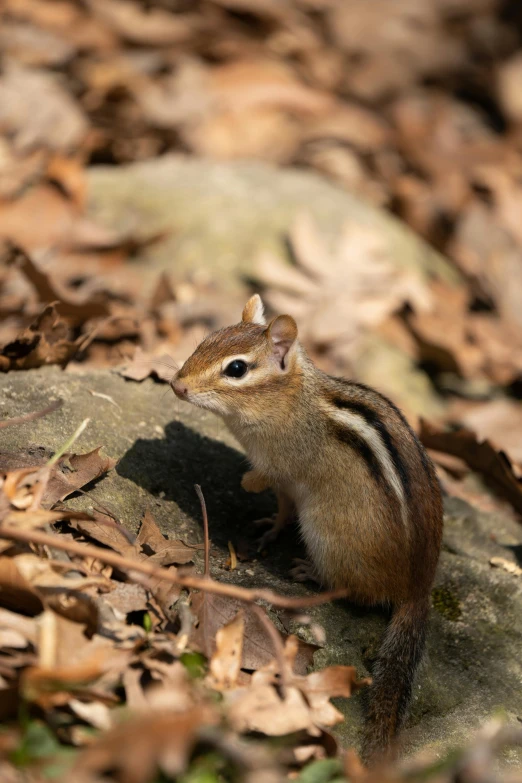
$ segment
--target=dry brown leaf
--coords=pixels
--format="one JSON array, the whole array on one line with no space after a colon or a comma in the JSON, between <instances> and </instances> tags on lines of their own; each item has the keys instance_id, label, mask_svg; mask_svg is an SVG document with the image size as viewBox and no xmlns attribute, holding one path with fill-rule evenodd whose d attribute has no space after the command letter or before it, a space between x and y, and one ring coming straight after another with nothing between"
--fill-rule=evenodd
<instances>
[{"instance_id":1,"label":"dry brown leaf","mask_svg":"<svg viewBox=\"0 0 522 783\"><path fill-rule=\"evenodd\" d=\"M17 566L15 559L2 556L0 559L0 605L10 610L17 611L29 616L35 616L41 613L44 607L42 599L37 590L33 588L20 571Z\"/></svg>"},{"instance_id":2,"label":"dry brown leaf","mask_svg":"<svg viewBox=\"0 0 522 783\"><path fill-rule=\"evenodd\" d=\"M60 285L52 282L50 276L43 272L33 260L20 247L13 247L13 253L18 267L32 284L41 302L53 303L58 314L74 322L81 323L90 319L109 316L110 312L107 302L107 297L97 292L92 293L89 298L83 298L77 295L64 291Z\"/></svg>"},{"instance_id":3,"label":"dry brown leaf","mask_svg":"<svg viewBox=\"0 0 522 783\"><path fill-rule=\"evenodd\" d=\"M158 356L152 356L147 354L138 347L131 362L118 370L118 373L124 378L140 382L151 376L156 377L158 380L170 383L176 371L171 358L166 354L163 353Z\"/></svg>"},{"instance_id":4,"label":"dry brown leaf","mask_svg":"<svg viewBox=\"0 0 522 783\"><path fill-rule=\"evenodd\" d=\"M421 419L419 436L422 442L426 447L451 454L464 460L470 469L480 474L486 483L499 495L508 500L516 511L522 514L522 483L516 478L511 464L504 452L496 450L488 440L480 441L475 433L467 429L462 428L456 431L446 431Z\"/></svg>"},{"instance_id":5,"label":"dry brown leaf","mask_svg":"<svg viewBox=\"0 0 522 783\"><path fill-rule=\"evenodd\" d=\"M29 369L54 364L64 367L78 351L83 338L70 340L71 330L69 325L59 317L55 305L51 304L46 307L33 323L13 340L3 346L0 351L0 367L3 371Z\"/></svg>"},{"instance_id":6,"label":"dry brown leaf","mask_svg":"<svg viewBox=\"0 0 522 783\"><path fill-rule=\"evenodd\" d=\"M190 547L178 540L167 540L158 527L149 510L146 510L141 521L141 526L136 541L136 545L141 547L143 551L148 557L149 562L152 562L159 566L165 566L175 564L179 565L186 564L192 561L194 557L194 549L201 549L201 545L194 547Z\"/></svg>"},{"instance_id":7,"label":"dry brown leaf","mask_svg":"<svg viewBox=\"0 0 522 783\"><path fill-rule=\"evenodd\" d=\"M190 642L210 659L214 655L217 634L220 628L229 623L242 607L244 613L245 627L242 653L241 668L250 671L254 671L268 664L274 658L274 649L272 641L268 635L266 628L256 613L247 606L243 606L238 602L230 599L201 592L191 596L191 608L198 622L197 627L193 629ZM297 657L295 662L295 671L301 674L306 672L313 661L313 655L318 647L298 639ZM288 639L285 634L281 634L282 640Z\"/></svg>"},{"instance_id":8,"label":"dry brown leaf","mask_svg":"<svg viewBox=\"0 0 522 783\"><path fill-rule=\"evenodd\" d=\"M107 515L94 511L94 520L78 520L72 519L71 524L74 528L100 543L113 549L120 554L126 557L133 558L139 558L139 549L136 545L133 535L128 532L122 525Z\"/></svg>"},{"instance_id":9,"label":"dry brown leaf","mask_svg":"<svg viewBox=\"0 0 522 783\"><path fill-rule=\"evenodd\" d=\"M161 8L154 8L142 9L139 4L129 0L88 0L88 4L96 16L118 34L133 43L160 46L180 44L188 41L201 26L201 18L196 15L187 15L173 14Z\"/></svg>"},{"instance_id":10,"label":"dry brown leaf","mask_svg":"<svg viewBox=\"0 0 522 783\"><path fill-rule=\"evenodd\" d=\"M274 687L268 684L253 685L249 687L226 693L227 713L229 721L235 730L240 733L247 732L259 732L269 736L282 736L303 730L307 730L313 737L320 733L311 720L308 706L301 692L296 688L292 687L288 688L286 697L282 698Z\"/></svg>"},{"instance_id":11,"label":"dry brown leaf","mask_svg":"<svg viewBox=\"0 0 522 783\"><path fill-rule=\"evenodd\" d=\"M128 663L130 656L130 651L118 649L113 641L95 634L90 640L84 634L85 626L67 619L50 610L46 610L40 620L39 647L39 658L38 665L24 671L21 686L26 698L32 701L36 701L45 708L68 703L71 693L84 693L89 685L98 681L99 695L103 696L103 687L110 690L117 682L122 671ZM104 686L100 682L104 677Z\"/></svg>"},{"instance_id":12,"label":"dry brown leaf","mask_svg":"<svg viewBox=\"0 0 522 783\"><path fill-rule=\"evenodd\" d=\"M100 455L101 446L83 455L65 454L54 464L48 465L51 454L41 447L29 447L27 452L9 453L0 453L0 486L3 491L0 497L6 496L11 504L18 509L39 510L39 505L49 508L90 482L96 479L114 467L115 461ZM69 516L70 520L79 520L83 518L88 521L89 515L73 512L60 514L62 518ZM4 514L10 510L6 508Z\"/></svg>"},{"instance_id":13,"label":"dry brown leaf","mask_svg":"<svg viewBox=\"0 0 522 783\"><path fill-rule=\"evenodd\" d=\"M521 439L522 427L522 406L520 402L508 399L499 399L481 403L473 403L469 401L455 401L451 407L446 418L450 422L457 422L475 432L479 439L489 440L496 449L504 451L511 460L522 465L522 443Z\"/></svg>"},{"instance_id":14,"label":"dry brown leaf","mask_svg":"<svg viewBox=\"0 0 522 783\"><path fill-rule=\"evenodd\" d=\"M279 736L305 729L311 736L319 736L323 727L332 726L344 720L343 715L330 703L329 699L340 696L349 697L356 690L369 684L369 679L357 681L354 667L336 666L303 677L292 673L299 643L295 636L289 636L286 641L284 655L289 681L286 687L286 696L281 696L274 686L279 680L275 678L279 670L279 662L274 659L268 664L255 672L248 686L225 691L225 698L228 708L229 719L237 731L259 731L269 736Z\"/></svg>"},{"instance_id":15,"label":"dry brown leaf","mask_svg":"<svg viewBox=\"0 0 522 783\"><path fill-rule=\"evenodd\" d=\"M63 500L78 489L95 480L114 468L116 461L108 457L104 457L100 453L102 446L84 454L66 454L60 459L52 473L41 504L45 507L51 507L59 501Z\"/></svg>"},{"instance_id":16,"label":"dry brown leaf","mask_svg":"<svg viewBox=\"0 0 522 783\"><path fill-rule=\"evenodd\" d=\"M200 729L216 724L216 716L209 706L202 706L180 713L166 711L140 714L103 734L79 755L71 773L78 776L101 774L108 769L113 770L124 783L141 783L153 779L158 770L171 777L180 775L184 772Z\"/></svg>"},{"instance_id":17,"label":"dry brown leaf","mask_svg":"<svg viewBox=\"0 0 522 783\"><path fill-rule=\"evenodd\" d=\"M84 139L87 131L87 121L79 105L61 85L57 77L49 72L37 69L27 68L13 62L5 63L0 82L0 127L6 132L13 135L19 149L28 148L40 145L53 149L68 150L78 147Z\"/></svg>"},{"instance_id":18,"label":"dry brown leaf","mask_svg":"<svg viewBox=\"0 0 522 783\"><path fill-rule=\"evenodd\" d=\"M58 590L65 590L82 591L91 587L102 588L106 590L110 589L110 581L100 575L81 577L76 575L66 576L67 571L76 572L76 565L61 560L59 566L47 560L32 554L21 554L14 557L13 561L22 577L44 597L48 592L55 597Z\"/></svg>"},{"instance_id":19,"label":"dry brown leaf","mask_svg":"<svg viewBox=\"0 0 522 783\"><path fill-rule=\"evenodd\" d=\"M245 630L244 613L241 609L232 621L218 630L216 634L216 649L212 656L209 666L210 670L210 686L217 690L228 690L236 686L241 667L244 631Z\"/></svg>"},{"instance_id":20,"label":"dry brown leaf","mask_svg":"<svg viewBox=\"0 0 522 783\"><path fill-rule=\"evenodd\" d=\"M309 215L301 215L291 228L290 239L296 262L295 268L263 256L258 262L256 277L269 288L266 298L276 311L292 313L300 321L305 342L321 347L342 341L345 347L354 342L364 330L377 326L394 312L400 309L408 302L417 310L424 311L429 308L431 300L426 286L419 277L399 269L391 257L389 248L371 228L354 223L346 223L341 237L332 253ZM340 318L338 313L343 313L346 317Z\"/></svg>"}]
</instances>

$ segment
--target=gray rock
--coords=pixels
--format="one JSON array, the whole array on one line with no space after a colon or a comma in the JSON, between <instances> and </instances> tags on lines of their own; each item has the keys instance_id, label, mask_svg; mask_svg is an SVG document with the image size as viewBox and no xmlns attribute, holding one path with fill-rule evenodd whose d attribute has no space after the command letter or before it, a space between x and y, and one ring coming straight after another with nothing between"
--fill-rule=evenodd
<instances>
[{"instance_id":1,"label":"gray rock","mask_svg":"<svg viewBox=\"0 0 522 783\"><path fill-rule=\"evenodd\" d=\"M251 274L260 249L270 249L283 258L287 257L285 235L297 214L307 210L325 233L334 239L345 219L351 219L369 227L389 242L391 255L397 262L449 280L457 280L457 274L448 262L399 221L312 172L295 169L281 170L265 163L247 162L220 163L177 155L168 156L120 167L90 167L88 177L90 214L112 228L137 230L144 234L164 230L169 233L165 240L150 248L143 263L145 273L155 280L158 272L165 270L181 276L188 271L211 270L231 285L239 285L239 275Z\"/></svg>"},{"instance_id":2,"label":"gray rock","mask_svg":"<svg viewBox=\"0 0 522 783\"><path fill-rule=\"evenodd\" d=\"M274 510L271 495L253 496L242 491L238 483L247 464L219 419L177 401L166 386L147 381L139 385L108 372L64 372L49 368L0 376L0 417L7 418L38 410L57 398L64 399L64 407L43 419L2 430L1 452L15 452L32 444L54 450L61 446L85 417L92 419L74 449L80 453L101 444L108 455L119 460L117 467L90 490L89 496L109 507L125 525L134 531L145 508L149 508L165 533L192 542L202 540L200 509L192 485L201 483L208 506L212 544L212 573L215 578L248 586L268 586L286 594L304 594L307 588L289 583L286 572L290 558L301 554L293 531L288 531L266 557L243 563L232 574L224 569L229 539L236 544L245 536L254 541L253 520ZM411 716L404 737L406 750L433 749L437 754L466 740L478 726L501 710L512 721L522 716L522 580L488 563L496 555L515 562L521 551L522 527L506 516L480 513L455 498L447 501L444 548L437 577L427 654L416 687ZM311 610L310 615L326 629L326 646L314 656L317 667L332 663L354 664L364 676L378 647L386 620L384 614L337 602ZM357 743L361 720L361 699L357 696L340 704L348 720L337 730L344 743ZM277 613L284 626L307 636L307 631ZM520 751L510 751L504 760L512 766L522 761ZM89 506L89 497L69 502ZM110 396L117 406L92 392Z\"/></svg>"}]
</instances>

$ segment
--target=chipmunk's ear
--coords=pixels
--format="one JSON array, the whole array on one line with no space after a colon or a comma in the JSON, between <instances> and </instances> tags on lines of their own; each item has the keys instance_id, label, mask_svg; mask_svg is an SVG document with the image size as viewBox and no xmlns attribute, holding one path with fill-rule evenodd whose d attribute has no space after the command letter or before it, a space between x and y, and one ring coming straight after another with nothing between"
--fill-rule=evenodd
<instances>
[{"instance_id":1,"label":"chipmunk's ear","mask_svg":"<svg viewBox=\"0 0 522 783\"><path fill-rule=\"evenodd\" d=\"M242 317L242 321L246 323L252 323L262 325L266 324L266 321L264 317L264 306L259 294L254 294L247 302L243 310Z\"/></svg>"},{"instance_id":2,"label":"chipmunk's ear","mask_svg":"<svg viewBox=\"0 0 522 783\"><path fill-rule=\"evenodd\" d=\"M280 315L271 321L266 332L268 338L271 344L273 355L278 361L283 370L287 369L292 350L295 348L298 331L296 323L292 317L288 315Z\"/></svg>"}]
</instances>

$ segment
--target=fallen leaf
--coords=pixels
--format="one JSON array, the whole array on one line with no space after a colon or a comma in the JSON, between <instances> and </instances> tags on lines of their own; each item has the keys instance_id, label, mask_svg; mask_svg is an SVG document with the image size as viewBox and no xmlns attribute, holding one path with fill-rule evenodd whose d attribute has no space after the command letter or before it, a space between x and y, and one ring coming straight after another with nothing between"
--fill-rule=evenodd
<instances>
[{"instance_id":1,"label":"fallen leaf","mask_svg":"<svg viewBox=\"0 0 522 783\"><path fill-rule=\"evenodd\" d=\"M95 480L114 468L116 461L108 457L103 457L100 453L102 446L84 454L66 454L58 461L56 469L51 474L48 486L42 502L43 507L50 507L63 500L78 489Z\"/></svg>"},{"instance_id":2,"label":"fallen leaf","mask_svg":"<svg viewBox=\"0 0 522 783\"><path fill-rule=\"evenodd\" d=\"M86 119L79 105L61 85L58 78L48 71L24 67L11 61L6 63L0 79L0 123L3 129L14 136L18 148L22 149L41 145L53 149L67 150L78 147L84 139L87 131Z\"/></svg>"},{"instance_id":3,"label":"fallen leaf","mask_svg":"<svg viewBox=\"0 0 522 783\"><path fill-rule=\"evenodd\" d=\"M474 432L464 428L454 431L446 431L421 419L419 436L422 442L426 447L451 454L464 460L470 469L480 474L484 480L496 493L510 502L516 511L522 514L522 484L515 476L512 465L505 453L494 448L488 440L480 441Z\"/></svg>"},{"instance_id":4,"label":"fallen leaf","mask_svg":"<svg viewBox=\"0 0 522 783\"><path fill-rule=\"evenodd\" d=\"M515 563L504 558L500 557L492 557L489 562L492 566L500 568L515 576L522 576L522 568Z\"/></svg>"},{"instance_id":5,"label":"fallen leaf","mask_svg":"<svg viewBox=\"0 0 522 783\"><path fill-rule=\"evenodd\" d=\"M120 524L110 517L95 510L93 520L78 520L72 519L71 523L74 528L100 543L113 549L120 554L126 557L133 558L139 558L139 548L136 546L135 537Z\"/></svg>"},{"instance_id":6,"label":"fallen leaf","mask_svg":"<svg viewBox=\"0 0 522 783\"><path fill-rule=\"evenodd\" d=\"M298 639L294 636L288 636L285 642L284 656L288 680L285 696L281 696L274 686L279 683L279 663L275 658L254 673L248 686L227 690L224 695L228 708L229 719L237 731L259 731L269 736L279 736L304 729L312 736L320 736L322 727L335 725L344 720L344 716L330 702L330 698L342 696L349 697L355 691L370 684L370 679L358 681L355 674L355 667L341 666L332 667L306 676L300 676L292 673L298 649Z\"/></svg>"},{"instance_id":7,"label":"fallen leaf","mask_svg":"<svg viewBox=\"0 0 522 783\"><path fill-rule=\"evenodd\" d=\"M113 770L120 780L130 783L143 783L152 779L159 769L164 775L174 778L184 772L200 730L215 724L216 720L213 710L206 706L202 706L179 713L168 711L139 714L103 734L87 748L79 754L72 770L73 777L101 775L108 769Z\"/></svg>"},{"instance_id":8,"label":"fallen leaf","mask_svg":"<svg viewBox=\"0 0 522 783\"><path fill-rule=\"evenodd\" d=\"M489 440L494 447L507 453L510 459L522 466L522 445L520 435L522 428L522 404L517 401L506 399L499 399L481 403L475 403L455 401L448 413L447 419L451 422L459 422L469 429L475 432L478 438Z\"/></svg>"},{"instance_id":9,"label":"fallen leaf","mask_svg":"<svg viewBox=\"0 0 522 783\"><path fill-rule=\"evenodd\" d=\"M273 644L264 625L255 612L251 611L248 606L243 606L238 602L232 599L202 592L191 595L191 608L197 620L197 627L193 629L190 642L210 660L215 652L216 636L220 628L228 624L235 616L239 609L243 608L245 625L242 654L241 668L250 671L254 671L262 667L274 658ZM298 640L298 649L295 664L295 670L299 673L306 673L313 660L313 655L318 646ZM283 641L288 638L285 634L280 634Z\"/></svg>"},{"instance_id":10,"label":"fallen leaf","mask_svg":"<svg viewBox=\"0 0 522 783\"><path fill-rule=\"evenodd\" d=\"M216 649L212 656L209 666L210 670L211 686L217 690L228 690L236 686L240 671L242 656L243 640L245 625L243 611L239 611L233 620L218 630L216 634Z\"/></svg>"},{"instance_id":11,"label":"fallen leaf","mask_svg":"<svg viewBox=\"0 0 522 783\"><path fill-rule=\"evenodd\" d=\"M352 345L365 330L376 327L393 313L408 303L417 310L423 311L430 308L430 296L426 286L421 279L400 269L391 258L388 246L368 227L350 222L345 224L341 237L334 251L330 251L315 224L308 215L302 214L295 222L290 232L290 242L296 261L296 266L284 264L265 254L259 260L255 276L269 288L265 296L270 305L278 312L291 312L300 323L305 343L322 348L341 341L344 347ZM348 313L350 318L339 318L339 313Z\"/></svg>"},{"instance_id":12,"label":"fallen leaf","mask_svg":"<svg viewBox=\"0 0 522 783\"><path fill-rule=\"evenodd\" d=\"M156 377L158 380L170 383L176 373L176 369L173 365L172 360L168 355L164 354L157 356L152 356L145 353L138 347L131 362L118 370L118 374L127 379L140 382L151 376Z\"/></svg>"},{"instance_id":13,"label":"fallen leaf","mask_svg":"<svg viewBox=\"0 0 522 783\"><path fill-rule=\"evenodd\" d=\"M50 304L45 307L41 313L31 325L20 333L16 338L3 346L0 351L0 367L3 371L14 370L31 369L47 365L56 364L64 368L78 351L83 340L83 336L75 340L70 339L71 330L68 324L60 318L54 304Z\"/></svg>"},{"instance_id":14,"label":"fallen leaf","mask_svg":"<svg viewBox=\"0 0 522 783\"><path fill-rule=\"evenodd\" d=\"M41 613L44 609L42 598L25 578L18 568L14 559L2 556L0 559L0 605L10 610L17 611L29 616L35 616Z\"/></svg>"},{"instance_id":15,"label":"fallen leaf","mask_svg":"<svg viewBox=\"0 0 522 783\"><path fill-rule=\"evenodd\" d=\"M42 271L30 256L19 247L13 246L13 253L18 267L32 284L36 291L40 300L45 303L52 302L59 314L77 323L82 323L92 318L107 317L110 313L106 297L96 292L89 297L84 299L78 295L63 290L59 284L52 282L49 275Z\"/></svg>"},{"instance_id":16,"label":"fallen leaf","mask_svg":"<svg viewBox=\"0 0 522 783\"><path fill-rule=\"evenodd\" d=\"M179 565L186 564L194 560L194 549L200 549L201 545L194 547L190 547L178 540L170 540L165 538L154 520L150 511L146 510L142 518L139 532L136 541L136 545L142 548L143 552L148 555L148 561L160 566L165 566L175 564Z\"/></svg>"}]
</instances>

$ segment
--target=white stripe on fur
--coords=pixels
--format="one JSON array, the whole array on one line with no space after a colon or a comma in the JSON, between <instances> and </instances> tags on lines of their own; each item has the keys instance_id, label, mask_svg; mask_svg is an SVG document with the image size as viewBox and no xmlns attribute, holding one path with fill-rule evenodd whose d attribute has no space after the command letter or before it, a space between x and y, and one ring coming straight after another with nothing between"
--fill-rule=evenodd
<instances>
[{"instance_id":1,"label":"white stripe on fur","mask_svg":"<svg viewBox=\"0 0 522 783\"><path fill-rule=\"evenodd\" d=\"M329 408L328 415L338 423L355 432L367 443L376 457L383 471L384 477L396 495L401 505L403 522L407 525L407 504L403 486L394 464L386 447L379 433L362 416L348 411Z\"/></svg>"}]
</instances>

